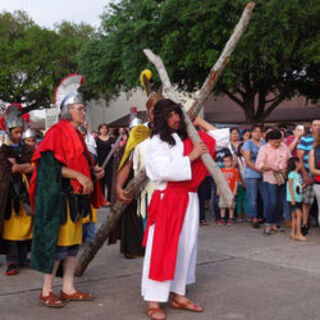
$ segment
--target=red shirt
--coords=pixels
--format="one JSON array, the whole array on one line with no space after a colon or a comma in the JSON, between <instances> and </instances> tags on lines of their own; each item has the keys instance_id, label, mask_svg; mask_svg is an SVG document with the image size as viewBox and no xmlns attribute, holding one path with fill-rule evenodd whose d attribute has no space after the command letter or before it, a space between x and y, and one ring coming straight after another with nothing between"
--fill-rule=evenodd
<instances>
[{"instance_id":1,"label":"red shirt","mask_svg":"<svg viewBox=\"0 0 320 320\"><path fill-rule=\"evenodd\" d=\"M234 168L222 168L221 170L224 176L227 181L230 188L233 193L234 191L235 183L239 181L239 177L238 170Z\"/></svg>"},{"instance_id":2,"label":"red shirt","mask_svg":"<svg viewBox=\"0 0 320 320\"><path fill-rule=\"evenodd\" d=\"M289 147L294 140L295 138L295 136L291 135L293 136L288 136L285 140L285 144L287 145L288 149ZM292 156L295 156L296 158L297 154L297 149L298 143L293 150L291 152Z\"/></svg>"}]
</instances>

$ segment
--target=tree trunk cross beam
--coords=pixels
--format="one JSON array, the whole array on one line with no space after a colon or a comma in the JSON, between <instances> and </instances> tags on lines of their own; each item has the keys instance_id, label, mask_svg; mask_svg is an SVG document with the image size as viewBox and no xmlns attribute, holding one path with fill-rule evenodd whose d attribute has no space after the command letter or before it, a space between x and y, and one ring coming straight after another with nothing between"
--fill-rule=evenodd
<instances>
[{"instance_id":1,"label":"tree trunk cross beam","mask_svg":"<svg viewBox=\"0 0 320 320\"><path fill-rule=\"evenodd\" d=\"M255 3L250 1L246 6L240 19L218 60L212 68L202 87L198 96L194 101L192 106L189 112L189 116L185 115L188 127L188 134L192 135L196 134L193 140L194 143L200 139L191 121L200 111L210 94L219 77L223 72L229 61L232 53L249 23ZM88 247L83 250L78 259L75 274L77 276L82 276L87 267L110 234L126 207L126 205L118 201L111 210L111 215L101 226L97 232L96 237ZM148 180L145 171L142 170L135 178L130 181L126 189L129 192L135 197ZM168 79L168 86L164 86L164 94L175 101L179 101L176 94L173 89L165 69L161 70L157 68L161 79ZM210 162L209 170L212 175L219 171L218 167L213 161L209 153L202 156L204 163ZM229 192L221 190L231 202L230 191L228 186ZM153 53L149 50L152 55Z\"/></svg>"}]
</instances>

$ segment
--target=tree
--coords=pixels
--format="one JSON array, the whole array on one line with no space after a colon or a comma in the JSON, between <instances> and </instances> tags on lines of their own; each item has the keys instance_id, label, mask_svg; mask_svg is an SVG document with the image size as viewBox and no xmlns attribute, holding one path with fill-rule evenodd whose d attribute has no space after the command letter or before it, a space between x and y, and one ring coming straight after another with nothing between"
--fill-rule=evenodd
<instances>
[{"instance_id":1,"label":"tree","mask_svg":"<svg viewBox=\"0 0 320 320\"><path fill-rule=\"evenodd\" d=\"M247 0L203 0L200 5L198 0L168 0L164 1L146 0L137 1L131 0L123 0L111 4L101 17L101 33L83 46L78 57L80 71L87 77L86 92L91 92L93 96L103 96L107 99L117 96L122 90L127 91L138 86L138 75L142 69L149 66L142 52L142 48L150 48L162 57L172 82L182 90L190 92L197 90L205 78L208 68L217 58L230 34ZM316 0L256 0L257 6L248 30L239 44L224 75L220 80L214 91L216 95L225 94L243 109L248 122L262 121L283 101L299 94L313 100L319 99L320 71L320 27L319 23L320 9L320 2Z\"/></svg>"},{"instance_id":2,"label":"tree","mask_svg":"<svg viewBox=\"0 0 320 320\"><path fill-rule=\"evenodd\" d=\"M66 22L56 26L54 31L36 25L24 12L18 11L13 14L5 12L0 15L0 99L7 102L20 102L28 106L26 111L43 107L50 107L53 100L53 93L60 80L69 73L77 71L78 67L76 60L76 55L80 47L93 33L93 28L87 25L76 25Z\"/></svg>"}]
</instances>

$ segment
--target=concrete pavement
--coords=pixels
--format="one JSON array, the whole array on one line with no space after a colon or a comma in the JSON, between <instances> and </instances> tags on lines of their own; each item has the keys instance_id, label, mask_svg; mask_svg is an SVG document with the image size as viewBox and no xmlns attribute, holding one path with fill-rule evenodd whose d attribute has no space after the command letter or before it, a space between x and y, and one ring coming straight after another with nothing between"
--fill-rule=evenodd
<instances>
[{"instance_id":1,"label":"concrete pavement","mask_svg":"<svg viewBox=\"0 0 320 320\"><path fill-rule=\"evenodd\" d=\"M261 230L252 229L248 224L236 224L230 227L212 224L200 228L198 265L197 270L197 282L188 288L188 296L201 304L205 309L205 313L197 314L173 310L165 306L168 319L231 320L318 320L320 316L318 311L320 302L320 232L318 228L311 230L310 243L301 243L290 240L288 233L264 236ZM76 278L77 287L94 293L97 297L94 302L70 302L62 309L57 310L44 307L37 301L42 282L42 276L33 270L23 270L17 277L5 277L5 266L0 268L0 320L33 319L94 319L135 320L148 319L145 314L145 305L140 296L140 281L142 265L142 259L127 260L119 253L119 245L111 246L104 245L82 278ZM61 280L57 278L55 290L59 293ZM106 217L104 213L100 213L100 218Z\"/></svg>"}]
</instances>

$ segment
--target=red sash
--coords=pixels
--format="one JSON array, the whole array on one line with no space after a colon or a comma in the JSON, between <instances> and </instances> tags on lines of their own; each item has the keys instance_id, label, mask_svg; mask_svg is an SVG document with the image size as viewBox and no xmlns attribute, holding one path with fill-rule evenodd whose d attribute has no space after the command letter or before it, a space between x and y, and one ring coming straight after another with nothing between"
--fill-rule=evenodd
<instances>
[{"instance_id":1,"label":"red sash","mask_svg":"<svg viewBox=\"0 0 320 320\"><path fill-rule=\"evenodd\" d=\"M148 210L148 220L143 242L144 247L146 245L150 226L155 225L151 258L149 278L158 281L174 280L178 246L179 239L189 202L189 192L196 192L200 184L208 173L206 168L200 159L191 164L192 174L192 179L188 181L176 182L168 182L166 190L156 190L153 194ZM214 156L215 144L215 140L205 133L199 132L203 141L208 147L211 155ZM184 141L184 155L186 156L190 154L193 148L191 140L189 138Z\"/></svg>"}]
</instances>

